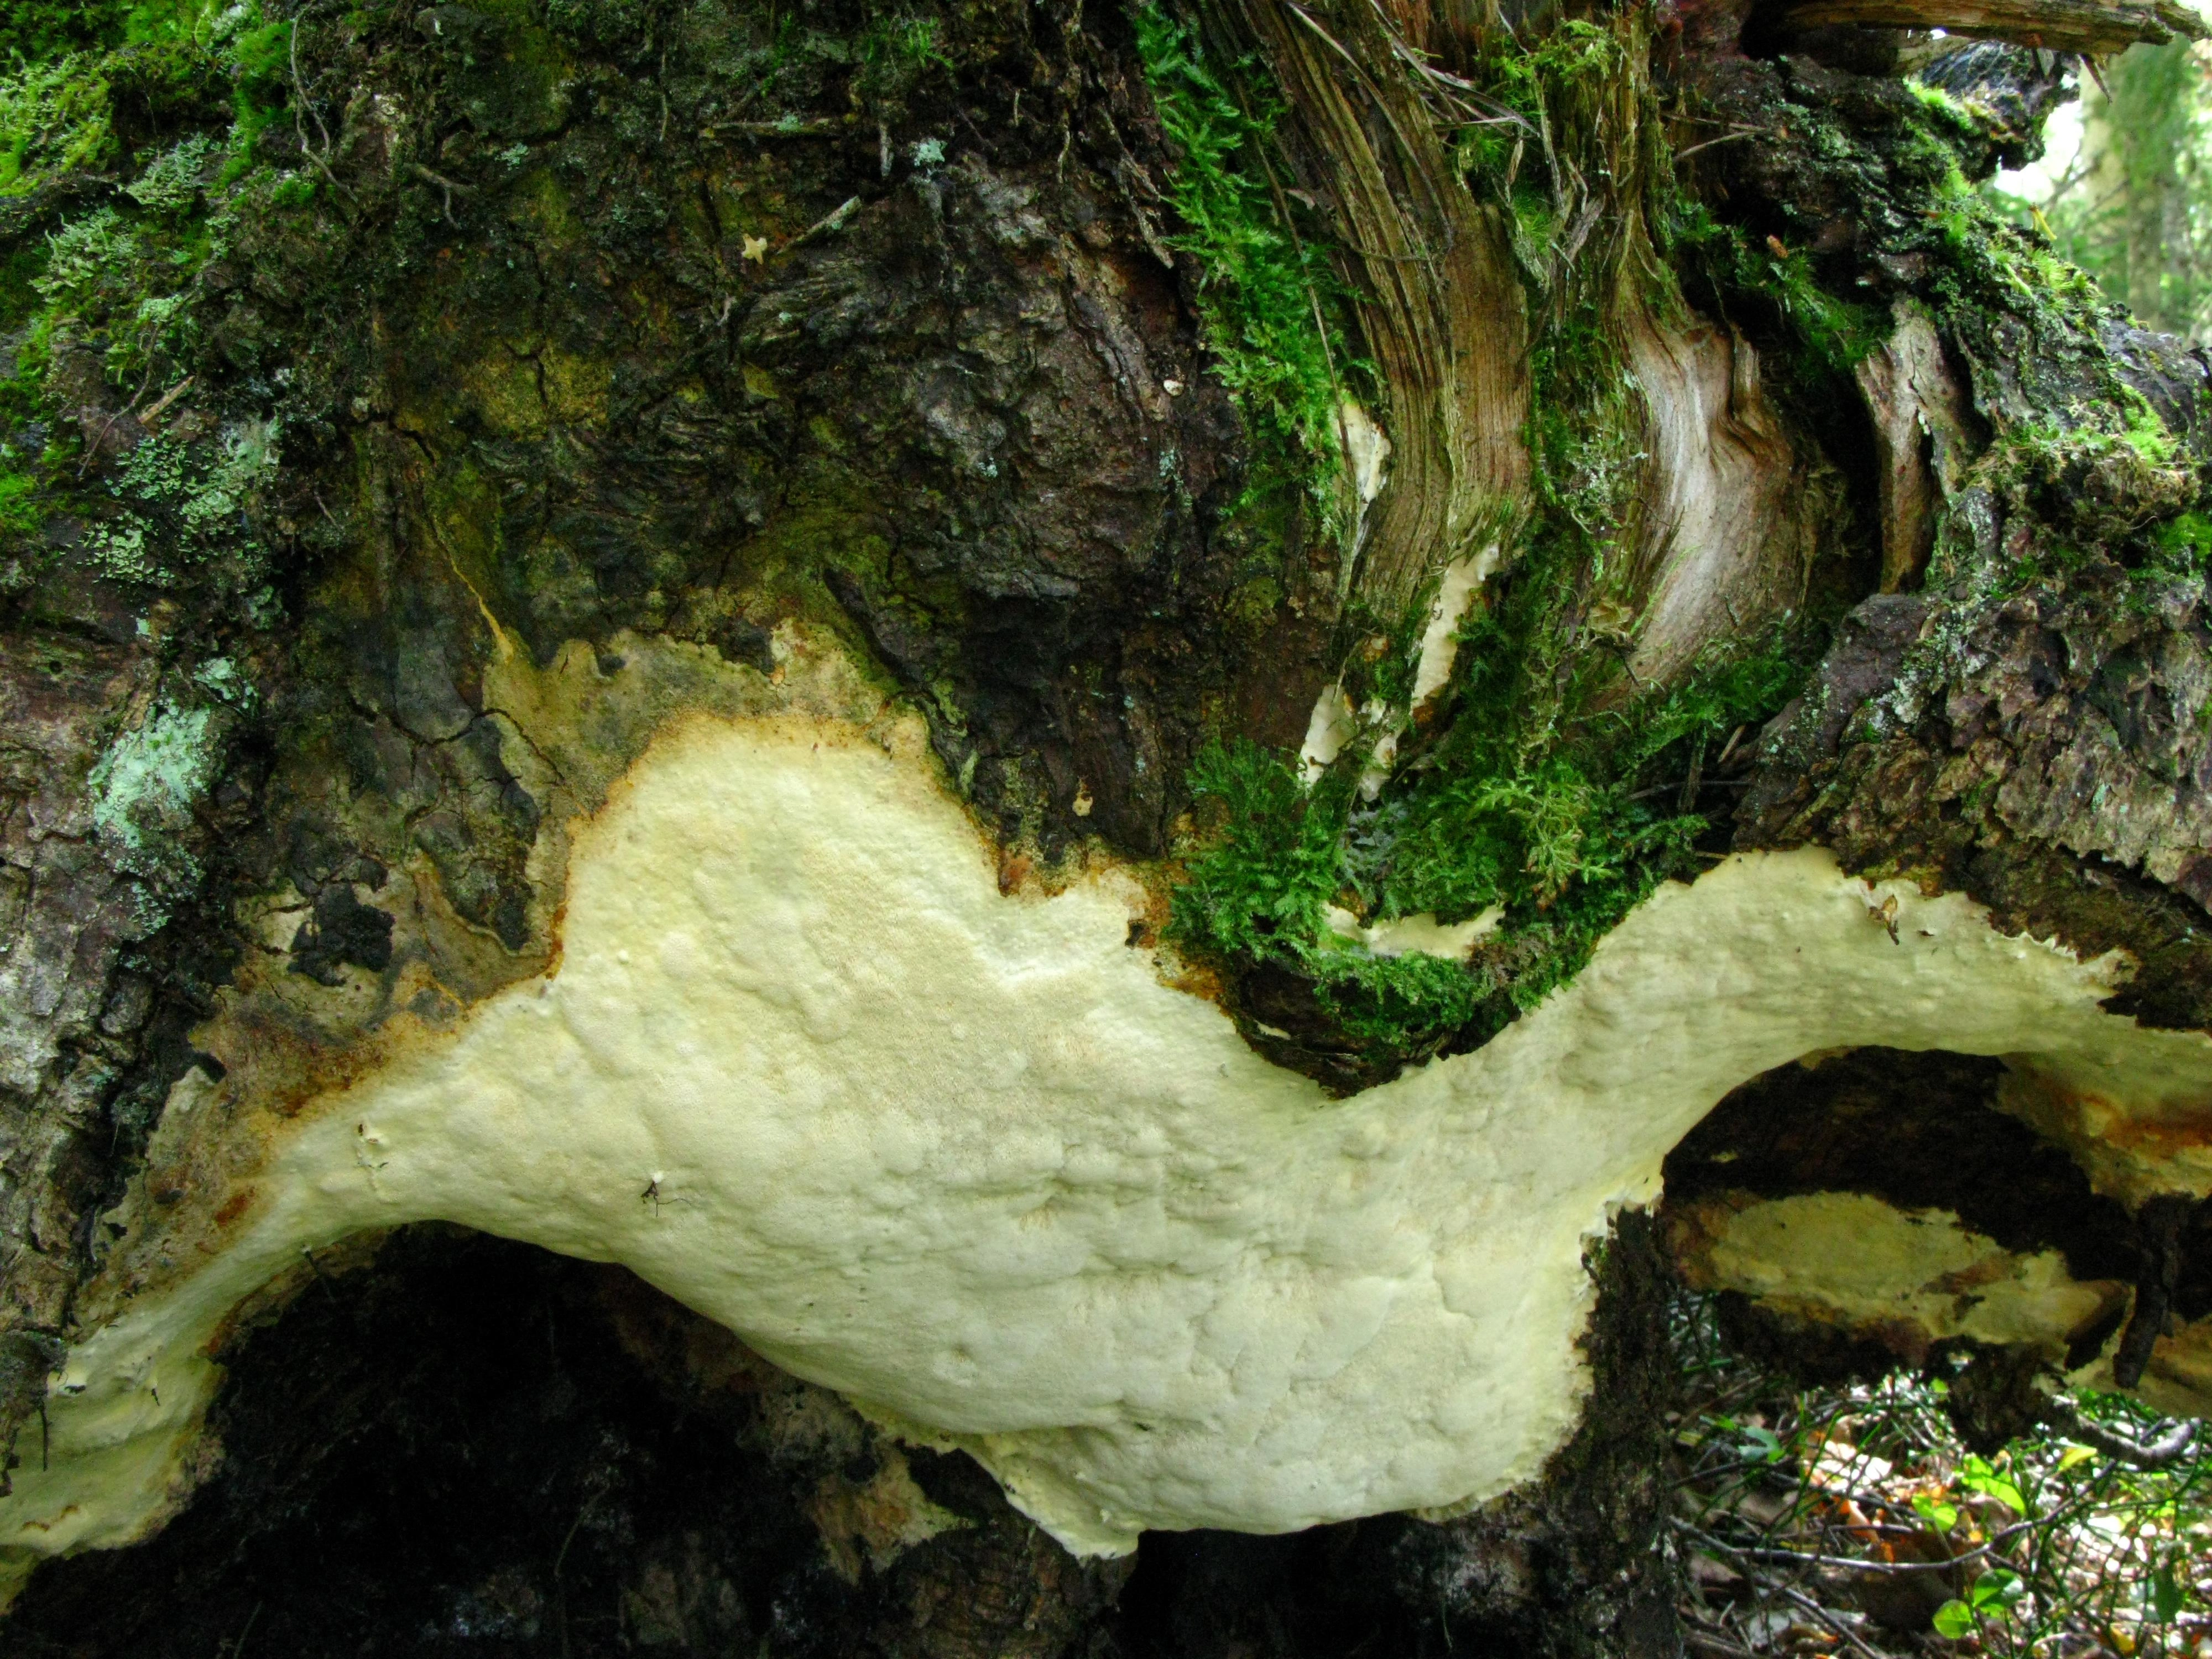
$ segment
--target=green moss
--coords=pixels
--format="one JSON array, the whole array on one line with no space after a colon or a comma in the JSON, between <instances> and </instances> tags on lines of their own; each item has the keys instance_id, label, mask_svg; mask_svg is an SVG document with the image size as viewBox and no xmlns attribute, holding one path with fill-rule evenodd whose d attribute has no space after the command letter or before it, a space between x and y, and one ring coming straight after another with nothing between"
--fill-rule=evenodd
<instances>
[{"instance_id":1,"label":"green moss","mask_svg":"<svg viewBox=\"0 0 2212 1659\"><path fill-rule=\"evenodd\" d=\"M1737 649L1715 648L1683 684L1612 710L1533 727L1514 631L1532 602L1525 596L1474 618L1464 630L1458 714L1443 738L1371 805L1358 801L1349 771L1338 768L1308 789L1285 758L1243 741L1203 751L1191 777L1208 830L1173 899L1174 936L1198 955L1230 963L1277 962L1312 979L1319 999L1376 1065L1428 1054L1455 1036L1481 1040L1573 978L1605 934L1663 878L1695 872L1692 846L1709 820L1679 805L1686 778L1794 695L1817 653L1818 631L1797 625ZM1452 922L1498 906L1504 921L1467 965L1414 953L1380 957L1329 930L1325 912L1334 904L1382 919L1428 912Z\"/></svg>"},{"instance_id":2,"label":"green moss","mask_svg":"<svg viewBox=\"0 0 2212 1659\"><path fill-rule=\"evenodd\" d=\"M1198 804L1217 826L1215 834L1189 863L1187 878L1174 894L1171 933L1183 946L1215 959L1278 963L1307 976L1342 1030L1382 1065L1432 1049L1473 1018L1480 988L1460 964L1423 954L1380 957L1330 931L1325 914L1346 881L1348 787L1340 781L1309 791L1285 758L1241 739L1203 750L1193 769L1192 785Z\"/></svg>"},{"instance_id":3,"label":"green moss","mask_svg":"<svg viewBox=\"0 0 2212 1659\"><path fill-rule=\"evenodd\" d=\"M1809 256L1770 238L1758 242L1742 227L1722 222L1704 204L1686 200L1680 204L1668 226L1670 247L1697 263L1714 290L1740 310L1747 298L1765 300L1795 339L1797 349L1790 367L1803 390L1813 390L1838 376L1846 376L1888 336L1887 319L1876 307L1836 298L1822 287Z\"/></svg>"},{"instance_id":4,"label":"green moss","mask_svg":"<svg viewBox=\"0 0 2212 1659\"><path fill-rule=\"evenodd\" d=\"M1770 716L1799 685L1818 637L1811 629L1782 630L1747 646L1715 649L1685 683L1603 712L1577 714L1569 706L1542 727L1536 726L1514 633L1532 600L1510 593L1494 612L1473 623L1465 650L1474 660L1451 730L1395 793L1386 793L1364 832L1359 890L1370 907L1386 916L1431 910L1449 921L1497 905L1506 908L1505 939L1520 930L1553 928L1577 967L1589 944L1664 876L1681 872L1690 842L1707 828L1705 819L1678 806L1687 778L1717 757L1732 731Z\"/></svg>"},{"instance_id":5,"label":"green moss","mask_svg":"<svg viewBox=\"0 0 2212 1659\"><path fill-rule=\"evenodd\" d=\"M1993 190L1973 191L1954 173L1932 188L1924 251L1936 256L1929 290L1942 331L1994 390L1987 398L1997 431L1970 478L2002 504L2009 529L2002 554L1991 557L1963 525L1940 531L1929 585L1989 598L2063 581L2094 564L2118 564L2140 582L2203 575L2206 542L2202 515L2206 479L2200 462L2142 395L2124 380L2106 344L2106 330L2120 317L2094 281L2059 251L2084 252L2078 241L2055 239L2045 217ZM1937 134L1953 112L1923 95L1917 105Z\"/></svg>"},{"instance_id":6,"label":"green moss","mask_svg":"<svg viewBox=\"0 0 2212 1659\"><path fill-rule=\"evenodd\" d=\"M1185 228L1171 244L1195 261L1205 339L1221 378L1252 424L1263 465L1325 496L1340 468L1337 410L1353 360L1339 317L1340 289L1322 246L1287 220L1288 201L1273 187L1267 155L1281 106L1260 90L1260 75L1250 62L1221 70L1208 62L1192 32L1154 4L1134 13L1139 49L1162 126L1178 150L1169 192Z\"/></svg>"},{"instance_id":7,"label":"green moss","mask_svg":"<svg viewBox=\"0 0 2212 1659\"><path fill-rule=\"evenodd\" d=\"M1962 141L1973 141L1981 136L1983 119L1977 117L1976 111L1948 90L1908 76L1902 83L1907 93L1915 99L1930 120Z\"/></svg>"},{"instance_id":8,"label":"green moss","mask_svg":"<svg viewBox=\"0 0 2212 1659\"><path fill-rule=\"evenodd\" d=\"M0 33L10 49L0 64L0 195L26 195L71 172L128 172L137 161L119 127L116 112L127 106L135 126L167 127L234 98L282 105L284 24L264 24L257 5L226 6L204 0L150 0L143 4L39 8L51 14L44 24Z\"/></svg>"},{"instance_id":9,"label":"green moss","mask_svg":"<svg viewBox=\"0 0 2212 1659\"><path fill-rule=\"evenodd\" d=\"M1220 829L1209 845L1190 861L1187 879L1173 896L1175 926L1182 939L1220 955L1302 958L1325 929L1324 913L1341 882L1342 789L1310 793L1284 759L1241 738L1229 745L1210 744L1194 763L1189 787L1200 808L1211 806Z\"/></svg>"},{"instance_id":10,"label":"green moss","mask_svg":"<svg viewBox=\"0 0 2212 1659\"><path fill-rule=\"evenodd\" d=\"M2074 418L2069 409L2085 376L2102 380L2107 398L2124 403L2130 394L2112 368L2100 335L2110 310L2094 283L2055 252L2049 235L2039 226L2014 222L2002 203L1954 179L1936 196L1921 251L1934 255L1936 270L1925 290L1946 337L1990 372L2017 383L2021 395L2008 401L2041 406L2045 416Z\"/></svg>"},{"instance_id":11,"label":"green moss","mask_svg":"<svg viewBox=\"0 0 2212 1659\"><path fill-rule=\"evenodd\" d=\"M1565 94L1579 87L1601 91L1630 66L1626 45L1613 30L1586 20L1566 19L1544 33L1533 49L1507 45L1489 60L1490 91L1505 105L1532 118L1559 108Z\"/></svg>"},{"instance_id":12,"label":"green moss","mask_svg":"<svg viewBox=\"0 0 2212 1659\"><path fill-rule=\"evenodd\" d=\"M2002 501L2019 532L2001 560L1990 563L1968 535L1940 534L1930 567L1930 583L1988 593L2007 593L2061 577L2106 556L2140 572L2165 572L2193 567L2182 550L2191 544L2204 490L2200 469L2143 398L2123 386L2118 397L2093 404L2076 404L2061 417L2018 422L2002 433L1973 469L1970 480Z\"/></svg>"},{"instance_id":13,"label":"green moss","mask_svg":"<svg viewBox=\"0 0 2212 1659\"><path fill-rule=\"evenodd\" d=\"M12 56L36 61L121 43L129 8L109 0L0 0L0 40Z\"/></svg>"},{"instance_id":14,"label":"green moss","mask_svg":"<svg viewBox=\"0 0 2212 1659\"><path fill-rule=\"evenodd\" d=\"M261 135L284 118L289 102L286 76L293 27L289 20L261 21L257 6L251 14L254 21L229 37L222 64L232 83L233 124L220 182L228 185L246 177L260 159L258 150Z\"/></svg>"},{"instance_id":15,"label":"green moss","mask_svg":"<svg viewBox=\"0 0 2212 1659\"><path fill-rule=\"evenodd\" d=\"M0 451L0 546L10 538L26 536L37 530L40 516L33 496L39 483L33 475L16 469L14 456Z\"/></svg>"},{"instance_id":16,"label":"green moss","mask_svg":"<svg viewBox=\"0 0 2212 1659\"><path fill-rule=\"evenodd\" d=\"M2091 282L2054 254L2041 233L2009 222L1986 196L1960 188L1940 204L1933 222L1940 228L1944 266L1931 285L1939 316L1954 329L1984 329L1992 317L2016 317L2037 340L2067 349L2092 350L2103 301Z\"/></svg>"},{"instance_id":17,"label":"green moss","mask_svg":"<svg viewBox=\"0 0 2212 1659\"><path fill-rule=\"evenodd\" d=\"M2150 538L2160 564L2170 570L2200 574L2212 574L2212 516L2194 509L2182 513L2157 527Z\"/></svg>"},{"instance_id":18,"label":"green moss","mask_svg":"<svg viewBox=\"0 0 2212 1659\"><path fill-rule=\"evenodd\" d=\"M1600 239L1567 259L1553 245L1579 192L1600 179L1626 203L1673 186L1642 135L1656 130L1634 21L1565 23L1530 52L1502 41L1486 66L1484 95L1516 118L1463 132L1457 150L1472 185L1511 209L1535 333L1529 360L1530 510L1510 532L1510 557L1462 623L1455 677L1419 731L1404 733L1395 775L1367 802L1357 785L1368 757L1353 744L1308 788L1284 757L1241 744L1207 750L1191 777L1205 830L1175 903L1175 932L1184 947L1228 966L1271 962L1304 975L1370 1076L1454 1042L1481 1041L1573 976L1606 933L1663 878L1695 871L1693 844L1712 828L1689 781L1795 692L1823 640L1820 629L1800 621L1711 653L1671 689L1641 690L1628 680L1606 617L1633 604L1644 477L1644 408L1623 356L1620 319L1652 298L1627 239ZM1881 336L1870 313L1829 299L1801 255L1754 249L1736 233L1701 216L1678 225L1675 236L1725 266L1728 283L1770 294L1821 377L1846 372ZM1431 912L1449 924L1497 908L1503 918L1468 962L1375 954L1328 926L1332 905L1372 921ZM1376 637L1346 667L1342 685L1354 704L1407 708L1419 628L1354 614L1347 625ZM1656 304L1680 303L1662 277Z\"/></svg>"},{"instance_id":19,"label":"green moss","mask_svg":"<svg viewBox=\"0 0 2212 1659\"><path fill-rule=\"evenodd\" d=\"M10 72L0 73L0 195L23 196L52 176L76 167L97 165L110 141L104 86L84 70L86 59L74 55L54 60L15 65Z\"/></svg>"},{"instance_id":20,"label":"green moss","mask_svg":"<svg viewBox=\"0 0 2212 1659\"><path fill-rule=\"evenodd\" d=\"M939 45L938 19L900 11L872 19L860 35L855 52L863 68L860 81L863 95L875 100L904 97L932 69L951 70L954 66Z\"/></svg>"},{"instance_id":21,"label":"green moss","mask_svg":"<svg viewBox=\"0 0 2212 1659\"><path fill-rule=\"evenodd\" d=\"M30 198L28 225L0 273L0 325L15 331L15 357L0 393L0 535L21 541L56 511L90 521L80 543L100 574L133 583L165 585L185 568L226 562L226 577L256 588L266 579L242 509L267 464L267 426L235 422L186 448L158 436L135 451L105 480L86 483L81 422L69 415L85 403L87 365L96 367L121 410L149 409L191 374L202 351L202 274L225 250L243 217L263 222L285 202L284 181L253 158L253 135L282 112L289 85L289 24L264 20L257 6L171 2L57 10L53 28L16 37L15 58L0 69L0 195ZM83 199L53 186L88 173L116 185L96 206L62 213L40 204Z\"/></svg>"},{"instance_id":22,"label":"green moss","mask_svg":"<svg viewBox=\"0 0 2212 1659\"><path fill-rule=\"evenodd\" d=\"M2153 466L2171 466L2182 459L2181 447L2148 399L2131 386L2124 388L2124 425L2118 435L2142 460Z\"/></svg>"},{"instance_id":23,"label":"green moss","mask_svg":"<svg viewBox=\"0 0 2212 1659\"><path fill-rule=\"evenodd\" d=\"M1418 952L1383 957L1348 944L1319 954L1314 964L1318 999L1346 1033L1376 1059L1419 1057L1431 1054L1478 1018L1487 982L1460 963Z\"/></svg>"}]
</instances>

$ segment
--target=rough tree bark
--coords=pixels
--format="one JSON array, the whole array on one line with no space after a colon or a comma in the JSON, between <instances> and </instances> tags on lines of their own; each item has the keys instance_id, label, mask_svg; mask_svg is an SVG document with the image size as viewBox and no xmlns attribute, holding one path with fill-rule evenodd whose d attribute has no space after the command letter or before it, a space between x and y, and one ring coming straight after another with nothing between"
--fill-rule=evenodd
<instances>
[{"instance_id":1,"label":"rough tree bark","mask_svg":"<svg viewBox=\"0 0 2212 1659\"><path fill-rule=\"evenodd\" d=\"M1200 0L1184 7L625 0L311 4L32 40L11 86L0 568L0 1432L9 1650L1019 1654L1677 1651L1660 1474L1670 1296L1718 1291L1737 1335L1811 1371L1941 1365L1970 1436L2002 1440L2067 1376L2196 1413L2212 1405L2212 466L2211 362L2106 307L1972 186L2036 152L2075 59L2196 27L2166 1L1535 6Z\"/></svg>"}]
</instances>

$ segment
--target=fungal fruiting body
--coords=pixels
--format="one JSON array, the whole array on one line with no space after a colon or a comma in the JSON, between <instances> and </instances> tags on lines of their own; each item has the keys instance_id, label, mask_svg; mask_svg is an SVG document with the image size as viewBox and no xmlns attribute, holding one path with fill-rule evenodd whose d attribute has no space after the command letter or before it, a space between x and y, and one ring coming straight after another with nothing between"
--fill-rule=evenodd
<instances>
[{"instance_id":1,"label":"fungal fruiting body","mask_svg":"<svg viewBox=\"0 0 2212 1659\"><path fill-rule=\"evenodd\" d=\"M312 1251L365 1231L434 1218L626 1266L800 1376L834 1387L903 1433L970 1450L1051 1533L1080 1553L1127 1552L1146 1527L1283 1530L1380 1511L1467 1506L1531 1478L1573 1430L1589 1382L1577 1344L1591 1302L1585 1255L1618 1208L1655 1198L1662 1157L1731 1086L1813 1050L1872 1043L2008 1056L2089 1110L2170 1116L2212 1100L2212 1038L2142 1028L2100 1009L2124 964L1998 933L1967 899L1850 878L1818 849L1731 856L1693 884L1667 884L1617 927L1576 981L1492 1042L1340 1102L1250 1052L1218 1006L1167 984L1127 924L1150 900L1129 874L1104 868L1050 896L1000 893L995 862L910 724L860 727L791 714L675 722L573 838L561 950L554 966L402 1042L354 1081L287 1111L232 1100L200 1073L180 1085L161 1133L253 1195L112 1297L54 1378L44 1460L27 1458L0 1510L0 1540L20 1568L40 1555L129 1540L173 1508L219 1366L210 1354L238 1304Z\"/></svg>"}]
</instances>

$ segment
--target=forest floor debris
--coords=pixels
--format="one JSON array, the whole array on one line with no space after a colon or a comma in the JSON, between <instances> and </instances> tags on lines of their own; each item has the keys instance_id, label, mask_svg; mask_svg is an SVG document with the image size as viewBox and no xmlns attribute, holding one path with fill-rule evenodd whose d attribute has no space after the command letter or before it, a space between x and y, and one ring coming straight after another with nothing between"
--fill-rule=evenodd
<instances>
[{"instance_id":1,"label":"forest floor debris","mask_svg":"<svg viewBox=\"0 0 2212 1659\"><path fill-rule=\"evenodd\" d=\"M2013 1659L2212 1659L2212 1432L2190 1432L2124 1396L2083 1392L1987 1457L1972 1451L1948 1410L1945 1377L1898 1370L1875 1384L1807 1389L1725 1346L1711 1299L1685 1298L1674 1329L1686 1392L1676 1426L1674 1527L1687 1568L1681 1612L1690 1650L1714 1656L1848 1654L1868 1659L1968 1653Z\"/></svg>"}]
</instances>

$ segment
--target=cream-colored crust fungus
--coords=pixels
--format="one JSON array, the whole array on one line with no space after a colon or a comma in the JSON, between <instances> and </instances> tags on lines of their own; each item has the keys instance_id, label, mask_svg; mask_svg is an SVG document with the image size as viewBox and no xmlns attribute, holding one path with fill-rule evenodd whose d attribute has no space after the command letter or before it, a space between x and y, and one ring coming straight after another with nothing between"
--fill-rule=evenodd
<instances>
[{"instance_id":1,"label":"cream-colored crust fungus","mask_svg":"<svg viewBox=\"0 0 2212 1659\"><path fill-rule=\"evenodd\" d=\"M1588 1382L1577 1345L1592 1296L1583 1259L1617 1207L1654 1199L1662 1157L1732 1085L1814 1049L1870 1043L2012 1056L2053 1113L2169 1121L2212 1100L2212 1038L2144 1029L2099 1010L2125 965L1999 934L1969 901L1850 878L1819 850L1731 857L1693 885L1668 884L1613 931L1575 982L1491 1042L1340 1103L1249 1051L1218 1007L1168 984L1128 924L1154 900L1128 873L1102 866L1055 894L1002 893L998 866L908 720L860 725L788 713L677 719L571 841L562 951L547 970L400 1041L356 1080L293 1108L231 1098L197 1072L176 1090L152 1162L185 1162L231 1195L205 1228L115 1289L68 1357L0 1516L0 1540L20 1571L39 1555L129 1541L174 1508L220 1368L209 1355L241 1304L315 1251L362 1231L436 1218L630 1268L800 1376L834 1387L903 1432L973 1452L1022 1507L1078 1552L1127 1552L1144 1528L1288 1528L1380 1511L1468 1505L1530 1478L1572 1431ZM2212 1188L2212 1172L2166 1164L2160 1182Z\"/></svg>"}]
</instances>

